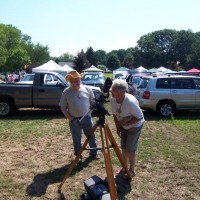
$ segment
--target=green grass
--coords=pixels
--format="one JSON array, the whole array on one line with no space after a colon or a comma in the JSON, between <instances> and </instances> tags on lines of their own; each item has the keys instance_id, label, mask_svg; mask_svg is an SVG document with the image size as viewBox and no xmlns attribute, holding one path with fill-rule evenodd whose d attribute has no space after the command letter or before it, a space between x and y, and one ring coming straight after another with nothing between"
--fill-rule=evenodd
<instances>
[{"instance_id":1,"label":"green grass","mask_svg":"<svg viewBox=\"0 0 200 200\"><path fill-rule=\"evenodd\" d=\"M156 193L160 191L163 192L164 188L168 195L173 193L175 189L180 190L184 188L179 199L194 199L200 195L199 188L199 175L200 167L199 162L200 148L200 139L199 135L200 126L199 113L187 112L178 114L169 119L164 120L156 116L151 112L144 112L146 121L142 130L137 153L136 168L139 173L138 178L134 183L134 190L129 194L127 194L127 199L137 199L137 195L141 196L141 200L145 193L150 193L155 195L155 199L157 199ZM71 138L67 121L63 117L61 113L52 111L45 113L21 113L21 117L17 115L0 120L0 129L1 147L4 142L19 142L17 143L28 141L30 137L39 141L42 137L53 138L64 135L71 142ZM10 194L6 197L18 192L24 193L24 183L17 183L15 179L0 166L0 168L3 172L0 176L0 193ZM44 170L45 177L49 182L54 181L55 177L59 177L63 174L63 170L53 170L57 167L50 160L49 163L50 168L43 169L38 165L39 172ZM70 189L68 193L70 199L79 199L80 193L84 193L82 185L84 183L82 182L74 188ZM106 120L115 137L116 141L119 142L119 138L115 133L114 121L112 116L106 116ZM113 149L111 152L112 164L116 167L120 167L120 163ZM79 176L82 170L87 170L88 165L83 166L85 167L78 169L77 173L73 173L74 177ZM52 150L51 140L45 145L45 149L53 154ZM33 160L29 160L26 164L30 167L31 174L31 168L38 164ZM104 161L99 161L100 168L104 168ZM91 175L92 168L88 168L88 171L83 172ZM111 114L109 103L105 106ZM51 154L44 156L51 158ZM20 169L14 169L20 173ZM39 197L44 200L47 197ZM166 196L160 199L167 199ZM95 123L98 118L94 118ZM5 149L0 149L3 153ZM58 142L57 147L60 147ZM99 133L97 129L98 138ZM28 149L29 153L32 151Z\"/></svg>"},{"instance_id":2,"label":"green grass","mask_svg":"<svg viewBox=\"0 0 200 200\"><path fill-rule=\"evenodd\" d=\"M105 77L107 78L111 78L112 80L112 73L104 73Z\"/></svg>"},{"instance_id":3,"label":"green grass","mask_svg":"<svg viewBox=\"0 0 200 200\"><path fill-rule=\"evenodd\" d=\"M10 177L8 177L8 176L4 174L0 174L0 191L6 191L6 193L14 193L15 195L16 191L22 190L24 186L24 184L20 183L19 183L15 181Z\"/></svg>"}]
</instances>

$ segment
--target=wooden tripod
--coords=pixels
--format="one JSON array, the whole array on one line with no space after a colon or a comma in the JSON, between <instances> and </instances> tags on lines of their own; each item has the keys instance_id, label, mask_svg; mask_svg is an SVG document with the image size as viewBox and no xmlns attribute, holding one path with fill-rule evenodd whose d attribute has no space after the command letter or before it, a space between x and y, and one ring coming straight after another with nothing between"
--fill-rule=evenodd
<instances>
[{"instance_id":1,"label":"wooden tripod","mask_svg":"<svg viewBox=\"0 0 200 200\"><path fill-rule=\"evenodd\" d=\"M110 153L109 140L112 147L113 147L118 158L122 166L126 171L129 178L131 181L131 176L129 171L124 161L121 151L118 146L110 130L109 126L105 123L105 119L102 120L104 121L99 120L94 126L90 134L87 138L83 145L79 151L76 157L72 162L63 179L61 183L58 188L58 192L60 192L62 186L66 180L70 175L72 171L78 162L80 157L81 157L82 152L85 150L91 138L94 134L97 127L99 127L101 136L102 146L102 152L104 156L104 160L106 169L108 183L110 194L111 200L116 200L119 198L118 197L115 185L115 181L114 177L113 170Z\"/></svg>"}]
</instances>

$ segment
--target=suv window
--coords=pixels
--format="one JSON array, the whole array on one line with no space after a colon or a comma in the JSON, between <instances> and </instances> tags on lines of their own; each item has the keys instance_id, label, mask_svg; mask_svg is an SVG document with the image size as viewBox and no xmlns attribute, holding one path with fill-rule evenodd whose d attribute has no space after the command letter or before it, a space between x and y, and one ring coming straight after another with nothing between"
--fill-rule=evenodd
<instances>
[{"instance_id":1,"label":"suv window","mask_svg":"<svg viewBox=\"0 0 200 200\"><path fill-rule=\"evenodd\" d=\"M149 81L149 79L143 79L143 77L140 81L138 88L146 88Z\"/></svg>"},{"instance_id":2,"label":"suv window","mask_svg":"<svg viewBox=\"0 0 200 200\"><path fill-rule=\"evenodd\" d=\"M169 89L170 89L170 79L168 78L161 78L163 79L158 79L156 83L156 88Z\"/></svg>"},{"instance_id":3,"label":"suv window","mask_svg":"<svg viewBox=\"0 0 200 200\"><path fill-rule=\"evenodd\" d=\"M182 79L183 78L179 79L175 79L175 87L173 88L178 89L194 89L194 84L192 80L193 79L184 79L186 78Z\"/></svg>"},{"instance_id":4,"label":"suv window","mask_svg":"<svg viewBox=\"0 0 200 200\"><path fill-rule=\"evenodd\" d=\"M195 88L198 89L200 89L200 79L194 79Z\"/></svg>"}]
</instances>

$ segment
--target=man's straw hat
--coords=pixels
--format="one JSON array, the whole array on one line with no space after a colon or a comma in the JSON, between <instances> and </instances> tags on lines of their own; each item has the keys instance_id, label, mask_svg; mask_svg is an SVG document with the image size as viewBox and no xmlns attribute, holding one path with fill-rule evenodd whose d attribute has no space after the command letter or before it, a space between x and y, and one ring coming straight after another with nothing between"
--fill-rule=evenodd
<instances>
[{"instance_id":1,"label":"man's straw hat","mask_svg":"<svg viewBox=\"0 0 200 200\"><path fill-rule=\"evenodd\" d=\"M67 82L69 82L71 78L81 78L81 76L78 72L74 70L75 71L70 71L66 76L65 78Z\"/></svg>"}]
</instances>

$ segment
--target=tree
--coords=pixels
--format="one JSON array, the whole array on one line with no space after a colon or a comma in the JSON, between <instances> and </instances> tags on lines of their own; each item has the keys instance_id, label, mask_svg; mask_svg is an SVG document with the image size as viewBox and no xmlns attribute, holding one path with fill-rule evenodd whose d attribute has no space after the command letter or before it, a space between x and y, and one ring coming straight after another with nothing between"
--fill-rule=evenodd
<instances>
[{"instance_id":1,"label":"tree","mask_svg":"<svg viewBox=\"0 0 200 200\"><path fill-rule=\"evenodd\" d=\"M97 66L97 59L96 54L92 47L88 47L90 48L87 48L87 50L85 54L88 61L89 61L91 67L91 65Z\"/></svg>"},{"instance_id":2,"label":"tree","mask_svg":"<svg viewBox=\"0 0 200 200\"><path fill-rule=\"evenodd\" d=\"M10 54L7 60L6 64L8 67L10 72L11 71L22 70L24 66L24 64L29 63L30 63L30 58L27 52L28 51L26 51L21 48L15 48L15 49L10 51Z\"/></svg>"},{"instance_id":3,"label":"tree","mask_svg":"<svg viewBox=\"0 0 200 200\"><path fill-rule=\"evenodd\" d=\"M188 56L187 61L188 65L192 67L194 67L198 69L200 69L200 36L198 36L193 44L191 48L191 54Z\"/></svg>"},{"instance_id":4,"label":"tree","mask_svg":"<svg viewBox=\"0 0 200 200\"><path fill-rule=\"evenodd\" d=\"M72 62L74 60L74 56L71 54L67 52L63 54L58 58L60 62Z\"/></svg>"},{"instance_id":5,"label":"tree","mask_svg":"<svg viewBox=\"0 0 200 200\"><path fill-rule=\"evenodd\" d=\"M193 32L189 31L182 30L177 32L177 37L172 41L173 57L173 58L168 59L171 60L178 61L182 64L180 65L184 65L186 69L187 69L191 68L190 63L189 59L188 61L188 56L191 55L192 51L192 47L195 42L195 34Z\"/></svg>"},{"instance_id":6,"label":"tree","mask_svg":"<svg viewBox=\"0 0 200 200\"><path fill-rule=\"evenodd\" d=\"M122 63L122 66L127 68L132 69L134 66L134 58L132 54L128 54L124 59Z\"/></svg>"},{"instance_id":7,"label":"tree","mask_svg":"<svg viewBox=\"0 0 200 200\"><path fill-rule=\"evenodd\" d=\"M18 48L19 48L20 44L21 31L11 25L8 25L0 24L0 66L6 71L10 69L7 69L6 63L8 60L13 49Z\"/></svg>"},{"instance_id":8,"label":"tree","mask_svg":"<svg viewBox=\"0 0 200 200\"><path fill-rule=\"evenodd\" d=\"M31 61L31 65L34 67L42 64L48 61L49 61L50 57L49 53L49 49L48 46L44 46L39 43L35 44L37 45L33 45L33 48L29 53Z\"/></svg>"},{"instance_id":9,"label":"tree","mask_svg":"<svg viewBox=\"0 0 200 200\"><path fill-rule=\"evenodd\" d=\"M0 24L0 66L6 70L4 71L10 71L10 70L14 71L20 68L22 69L24 65L29 65L34 66L42 64L47 61L48 61L50 57L49 54L49 50L48 46L44 46L38 43L35 46L32 42L30 36L23 34L22 34L20 30L16 28L11 25L8 25Z\"/></svg>"},{"instance_id":10,"label":"tree","mask_svg":"<svg viewBox=\"0 0 200 200\"><path fill-rule=\"evenodd\" d=\"M75 66L74 65L74 69L78 71L79 72L81 72L85 69L89 67L89 61L87 59L85 54L83 50L80 51L82 52L78 52L77 55L77 57L76 55L73 62Z\"/></svg>"},{"instance_id":11,"label":"tree","mask_svg":"<svg viewBox=\"0 0 200 200\"><path fill-rule=\"evenodd\" d=\"M121 49L117 50L117 56L120 62L121 66L124 65L122 64L125 58L126 54L126 50L124 49Z\"/></svg>"},{"instance_id":12,"label":"tree","mask_svg":"<svg viewBox=\"0 0 200 200\"><path fill-rule=\"evenodd\" d=\"M106 65L107 60L107 56L105 51L103 50L98 50L96 51L97 65Z\"/></svg>"},{"instance_id":13,"label":"tree","mask_svg":"<svg viewBox=\"0 0 200 200\"><path fill-rule=\"evenodd\" d=\"M172 54L172 43L175 38L176 38L177 32L174 30L167 29L160 31L156 31L152 33L142 36L138 41L138 50L142 51L141 52L141 55L140 55L143 62L143 66L153 67L157 67L163 65L163 66L167 66L171 60L169 60Z\"/></svg>"},{"instance_id":14,"label":"tree","mask_svg":"<svg viewBox=\"0 0 200 200\"><path fill-rule=\"evenodd\" d=\"M114 70L120 67L120 62L117 56L113 54L109 56L107 62L107 66L106 64L107 68L109 68L110 70Z\"/></svg>"}]
</instances>

